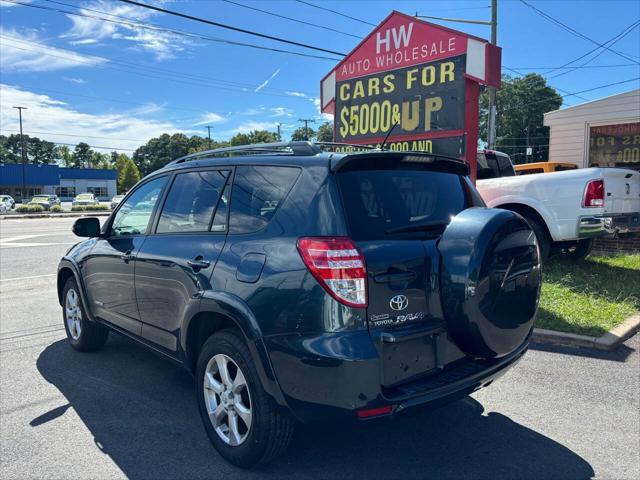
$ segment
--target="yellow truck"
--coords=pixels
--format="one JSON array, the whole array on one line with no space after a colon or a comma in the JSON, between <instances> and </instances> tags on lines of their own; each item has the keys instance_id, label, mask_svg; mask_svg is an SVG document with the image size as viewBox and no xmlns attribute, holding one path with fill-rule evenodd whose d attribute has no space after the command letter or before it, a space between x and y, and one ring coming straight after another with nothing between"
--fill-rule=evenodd
<instances>
[{"instance_id":1,"label":"yellow truck","mask_svg":"<svg viewBox=\"0 0 640 480\"><path fill-rule=\"evenodd\" d=\"M577 165L572 163L550 162L537 162L525 164L514 165L516 175L521 175L556 172L560 171L578 169Z\"/></svg>"}]
</instances>

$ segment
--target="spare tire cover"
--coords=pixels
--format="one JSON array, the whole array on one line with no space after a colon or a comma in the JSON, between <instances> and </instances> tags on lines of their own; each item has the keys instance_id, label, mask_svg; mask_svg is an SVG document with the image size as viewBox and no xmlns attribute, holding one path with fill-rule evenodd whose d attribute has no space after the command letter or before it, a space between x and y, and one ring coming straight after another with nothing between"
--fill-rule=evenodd
<instances>
[{"instance_id":1,"label":"spare tire cover","mask_svg":"<svg viewBox=\"0 0 640 480\"><path fill-rule=\"evenodd\" d=\"M491 358L502 357L512 352L525 341L531 331L538 304L541 281L539 253L535 234L525 219L516 213L507 210L484 208L469 208L455 216L445 230L438 244L442 259L441 282L441 295L448 332L461 350L474 357Z\"/></svg>"}]
</instances>

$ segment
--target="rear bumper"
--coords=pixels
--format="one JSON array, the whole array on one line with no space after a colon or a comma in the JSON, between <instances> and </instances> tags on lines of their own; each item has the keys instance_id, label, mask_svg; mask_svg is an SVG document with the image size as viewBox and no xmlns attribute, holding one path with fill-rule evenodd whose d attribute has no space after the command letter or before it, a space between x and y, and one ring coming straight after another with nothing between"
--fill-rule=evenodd
<instances>
[{"instance_id":1,"label":"rear bumper","mask_svg":"<svg viewBox=\"0 0 640 480\"><path fill-rule=\"evenodd\" d=\"M640 212L632 212L634 213L622 214L604 215L584 216L579 218L579 238L590 238L600 236L634 232L640 232Z\"/></svg>"},{"instance_id":2,"label":"rear bumper","mask_svg":"<svg viewBox=\"0 0 640 480\"><path fill-rule=\"evenodd\" d=\"M288 407L300 421L309 422L334 417L344 417L357 418L356 411L391 406L391 414L396 414L419 405L435 407L466 396L483 387L487 386L502 375L522 358L528 347L530 336L512 353L500 359L488 360L475 360L466 358L447 366L443 369L412 381L389 388L381 386L381 361L369 333L365 331L308 336L302 335L287 335L264 338L276 378Z\"/></svg>"}]
</instances>

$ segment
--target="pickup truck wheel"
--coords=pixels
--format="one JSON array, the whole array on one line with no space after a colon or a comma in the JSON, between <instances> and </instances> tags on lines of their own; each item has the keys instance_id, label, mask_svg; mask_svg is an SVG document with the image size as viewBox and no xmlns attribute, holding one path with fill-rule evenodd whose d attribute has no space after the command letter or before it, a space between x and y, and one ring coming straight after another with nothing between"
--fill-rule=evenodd
<instances>
[{"instance_id":1,"label":"pickup truck wheel","mask_svg":"<svg viewBox=\"0 0 640 480\"><path fill-rule=\"evenodd\" d=\"M550 255L552 241L547 231L545 226L537 219L530 217L524 217L530 225L535 234L537 239L540 252L540 262L545 263L548 259Z\"/></svg>"},{"instance_id":2,"label":"pickup truck wheel","mask_svg":"<svg viewBox=\"0 0 640 480\"><path fill-rule=\"evenodd\" d=\"M590 253L592 249L594 241L593 239L582 239L584 240L579 240L574 248L568 252L569 257L574 260L581 260L587 257Z\"/></svg>"},{"instance_id":3,"label":"pickup truck wheel","mask_svg":"<svg viewBox=\"0 0 640 480\"><path fill-rule=\"evenodd\" d=\"M73 276L67 280L63 292L63 315L64 325L68 340L72 347L77 350L86 352L98 350L103 347L108 337L108 330L103 326L88 319L83 306L82 299L79 293L79 289Z\"/></svg>"},{"instance_id":4,"label":"pickup truck wheel","mask_svg":"<svg viewBox=\"0 0 640 480\"><path fill-rule=\"evenodd\" d=\"M232 330L224 330L210 337L203 346L199 355L196 371L198 404L200 413L206 432L217 451L228 461L237 466L247 468L266 463L273 459L285 451L291 439L294 428L294 420L278 411L275 404L262 387L254 364L247 346L242 338Z\"/></svg>"}]
</instances>

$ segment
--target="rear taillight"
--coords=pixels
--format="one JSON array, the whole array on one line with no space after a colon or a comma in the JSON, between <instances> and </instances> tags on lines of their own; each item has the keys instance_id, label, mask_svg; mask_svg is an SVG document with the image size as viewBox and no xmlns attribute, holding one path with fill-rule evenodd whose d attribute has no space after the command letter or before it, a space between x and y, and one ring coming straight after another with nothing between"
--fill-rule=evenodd
<instances>
[{"instance_id":1,"label":"rear taillight","mask_svg":"<svg viewBox=\"0 0 640 480\"><path fill-rule=\"evenodd\" d=\"M604 187L604 180L593 180L588 182L584 193L583 203L583 207L600 207L604 206L604 196L605 192Z\"/></svg>"},{"instance_id":2,"label":"rear taillight","mask_svg":"<svg viewBox=\"0 0 640 480\"><path fill-rule=\"evenodd\" d=\"M298 240L297 246L303 260L310 272L332 297L346 305L354 307L363 308L367 306L366 284L366 270L364 258L350 239L345 237L303 237Z\"/></svg>"}]
</instances>

